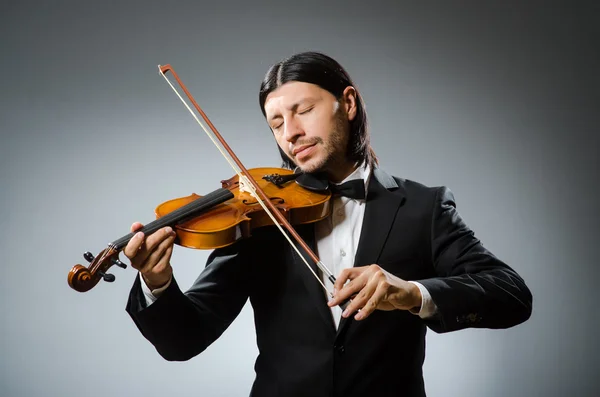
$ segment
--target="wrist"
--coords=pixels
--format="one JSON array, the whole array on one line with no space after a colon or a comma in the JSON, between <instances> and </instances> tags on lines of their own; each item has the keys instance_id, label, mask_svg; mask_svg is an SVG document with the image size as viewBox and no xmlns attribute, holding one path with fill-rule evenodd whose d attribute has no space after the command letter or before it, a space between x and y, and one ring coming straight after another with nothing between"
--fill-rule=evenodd
<instances>
[{"instance_id":1,"label":"wrist","mask_svg":"<svg viewBox=\"0 0 600 397\"><path fill-rule=\"evenodd\" d=\"M423 297L420 289L417 285L413 283L408 283L411 287L411 298L412 306L410 310L418 312L421 309Z\"/></svg>"},{"instance_id":2,"label":"wrist","mask_svg":"<svg viewBox=\"0 0 600 397\"><path fill-rule=\"evenodd\" d=\"M144 281L150 290L153 291L157 289L163 288L169 282L171 278L170 276L165 280L166 279L155 280L149 279L146 275L142 273L142 277Z\"/></svg>"}]
</instances>

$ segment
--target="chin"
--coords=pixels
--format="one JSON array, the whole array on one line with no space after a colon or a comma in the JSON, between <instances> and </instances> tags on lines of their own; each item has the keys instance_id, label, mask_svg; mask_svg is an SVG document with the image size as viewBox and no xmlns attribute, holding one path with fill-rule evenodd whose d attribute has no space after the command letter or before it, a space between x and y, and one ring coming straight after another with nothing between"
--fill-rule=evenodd
<instances>
[{"instance_id":1,"label":"chin","mask_svg":"<svg viewBox=\"0 0 600 397\"><path fill-rule=\"evenodd\" d=\"M305 173L314 173L322 170L323 167L325 162L318 159L311 159L297 166Z\"/></svg>"}]
</instances>

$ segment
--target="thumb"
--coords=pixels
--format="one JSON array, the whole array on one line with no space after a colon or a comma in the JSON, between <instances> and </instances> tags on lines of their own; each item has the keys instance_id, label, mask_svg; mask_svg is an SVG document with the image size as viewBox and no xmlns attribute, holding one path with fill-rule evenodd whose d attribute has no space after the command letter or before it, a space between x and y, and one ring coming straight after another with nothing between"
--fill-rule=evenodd
<instances>
[{"instance_id":1,"label":"thumb","mask_svg":"<svg viewBox=\"0 0 600 397\"><path fill-rule=\"evenodd\" d=\"M130 230L132 232L134 232L142 228L143 228L143 224L139 222L134 222L131 227Z\"/></svg>"}]
</instances>

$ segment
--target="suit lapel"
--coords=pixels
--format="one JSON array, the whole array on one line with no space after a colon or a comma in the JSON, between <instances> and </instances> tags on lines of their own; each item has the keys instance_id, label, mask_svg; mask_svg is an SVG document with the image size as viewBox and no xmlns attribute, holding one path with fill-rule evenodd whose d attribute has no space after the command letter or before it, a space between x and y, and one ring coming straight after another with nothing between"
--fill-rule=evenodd
<instances>
[{"instance_id":1,"label":"suit lapel","mask_svg":"<svg viewBox=\"0 0 600 397\"><path fill-rule=\"evenodd\" d=\"M404 201L405 196L403 191L398 191L392 192L387 189L397 189L399 186L393 178L376 167L372 176L369 180L365 211L358 248L355 256L354 267L364 266L377 263L385 242L396 217L397 212ZM339 325L337 336L339 338L344 332L352 317L348 319L342 318Z\"/></svg>"}]
</instances>

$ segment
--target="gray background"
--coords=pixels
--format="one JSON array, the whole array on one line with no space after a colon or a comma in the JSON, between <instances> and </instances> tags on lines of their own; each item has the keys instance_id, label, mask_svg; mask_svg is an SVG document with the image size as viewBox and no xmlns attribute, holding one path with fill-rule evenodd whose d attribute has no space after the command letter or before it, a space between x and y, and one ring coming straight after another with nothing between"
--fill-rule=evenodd
<instances>
[{"instance_id":1,"label":"gray background","mask_svg":"<svg viewBox=\"0 0 600 397\"><path fill-rule=\"evenodd\" d=\"M258 108L257 88L269 65L299 50L321 50L335 57L347 68L365 98L371 123L374 148L388 172L430 185L447 185L455 192L459 211L487 247L514 267L525 278L534 295L534 314L528 322L509 330L469 330L443 335L428 332L425 377L429 396L593 396L598 389L597 292L598 264L594 261L599 235L597 227L599 57L597 5L518 2L441 2L437 5L414 2L261 2L35 2L2 0L0 7L0 45L3 75L0 81L0 223L0 294L0 396L162 396L171 395L244 396L251 387L256 349L251 308L247 306L228 331L201 355L185 363L164 362L138 331L123 309L136 271L114 268L117 280L80 295L67 286L66 275L88 249L94 253L128 232L132 221L151 222L154 208L167 199L212 191L234 174L159 74L156 65L170 63L247 167L279 166L277 150ZM187 289L202 268L209 252L177 248L172 259L180 285Z\"/></svg>"}]
</instances>

